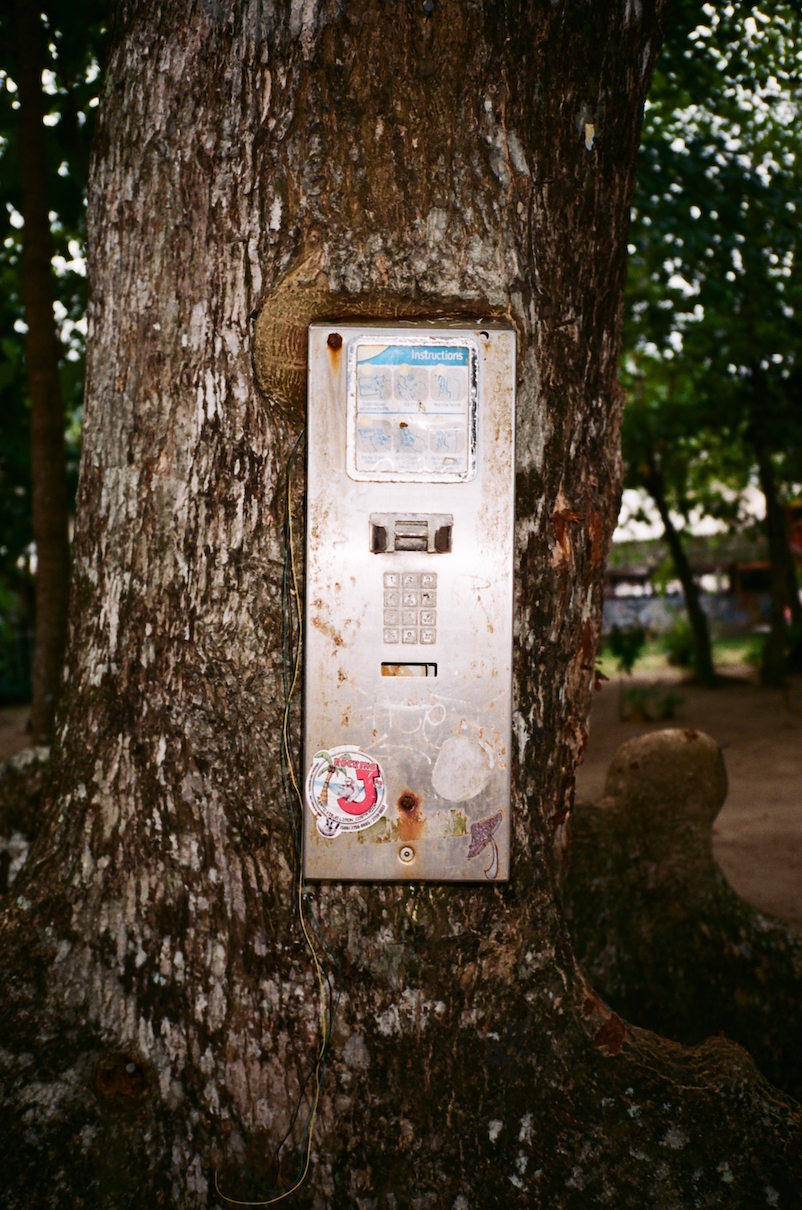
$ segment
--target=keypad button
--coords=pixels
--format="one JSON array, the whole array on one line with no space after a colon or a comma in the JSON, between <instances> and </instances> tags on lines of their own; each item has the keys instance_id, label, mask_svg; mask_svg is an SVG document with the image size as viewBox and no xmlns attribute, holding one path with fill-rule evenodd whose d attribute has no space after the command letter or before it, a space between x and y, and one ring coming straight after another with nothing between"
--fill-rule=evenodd
<instances>
[{"instance_id":1,"label":"keypad button","mask_svg":"<svg viewBox=\"0 0 802 1210\"><path fill-rule=\"evenodd\" d=\"M389 644L400 643L411 645L420 643L430 645L436 643L437 572L383 572L383 641Z\"/></svg>"}]
</instances>

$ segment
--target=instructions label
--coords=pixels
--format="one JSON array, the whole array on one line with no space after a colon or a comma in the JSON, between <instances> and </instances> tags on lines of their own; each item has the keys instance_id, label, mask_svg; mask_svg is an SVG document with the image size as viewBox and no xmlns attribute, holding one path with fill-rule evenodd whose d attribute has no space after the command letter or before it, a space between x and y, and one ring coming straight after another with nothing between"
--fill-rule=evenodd
<instances>
[{"instance_id":1,"label":"instructions label","mask_svg":"<svg viewBox=\"0 0 802 1210\"><path fill-rule=\"evenodd\" d=\"M425 343L383 344L360 342L356 348L354 393L355 421L354 469L378 475L410 474L436 478L445 473L459 479L467 475L471 450L471 428L474 399L472 391L472 351L469 345Z\"/></svg>"}]
</instances>

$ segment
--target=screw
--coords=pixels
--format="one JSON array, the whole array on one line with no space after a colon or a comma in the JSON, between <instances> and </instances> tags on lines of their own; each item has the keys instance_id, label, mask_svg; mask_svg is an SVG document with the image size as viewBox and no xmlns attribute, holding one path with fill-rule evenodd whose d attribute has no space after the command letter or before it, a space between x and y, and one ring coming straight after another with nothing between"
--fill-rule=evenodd
<instances>
[{"instance_id":1,"label":"screw","mask_svg":"<svg viewBox=\"0 0 802 1210\"><path fill-rule=\"evenodd\" d=\"M327 343L330 348L336 351L342 347L343 340L341 335L337 332L331 332L327 339Z\"/></svg>"},{"instance_id":2,"label":"screw","mask_svg":"<svg viewBox=\"0 0 802 1210\"><path fill-rule=\"evenodd\" d=\"M403 845L399 850L399 859L403 862L407 864L413 861L415 856L414 849L409 845Z\"/></svg>"}]
</instances>

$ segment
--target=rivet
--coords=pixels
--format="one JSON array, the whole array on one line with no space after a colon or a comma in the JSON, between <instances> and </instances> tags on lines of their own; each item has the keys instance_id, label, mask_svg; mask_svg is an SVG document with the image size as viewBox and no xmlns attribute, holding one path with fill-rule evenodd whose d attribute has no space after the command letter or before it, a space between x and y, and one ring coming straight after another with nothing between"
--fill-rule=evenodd
<instances>
[{"instance_id":1,"label":"rivet","mask_svg":"<svg viewBox=\"0 0 802 1210\"><path fill-rule=\"evenodd\" d=\"M414 860L415 852L412 846L408 845L403 845L399 850L399 859L404 863L409 864Z\"/></svg>"},{"instance_id":2,"label":"rivet","mask_svg":"<svg viewBox=\"0 0 802 1210\"><path fill-rule=\"evenodd\" d=\"M337 332L331 332L327 339L327 343L330 348L336 351L342 347L343 340L341 335Z\"/></svg>"}]
</instances>

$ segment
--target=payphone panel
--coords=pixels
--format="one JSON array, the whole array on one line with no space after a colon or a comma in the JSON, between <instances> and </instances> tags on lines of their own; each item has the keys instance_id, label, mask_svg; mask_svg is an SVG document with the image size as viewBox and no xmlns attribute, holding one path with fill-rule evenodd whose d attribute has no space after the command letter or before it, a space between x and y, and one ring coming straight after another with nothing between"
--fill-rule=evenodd
<instances>
[{"instance_id":1,"label":"payphone panel","mask_svg":"<svg viewBox=\"0 0 802 1210\"><path fill-rule=\"evenodd\" d=\"M504 880L509 874L513 567L515 333L502 326L314 324L309 332L304 768L304 871L309 879L469 881Z\"/></svg>"}]
</instances>

